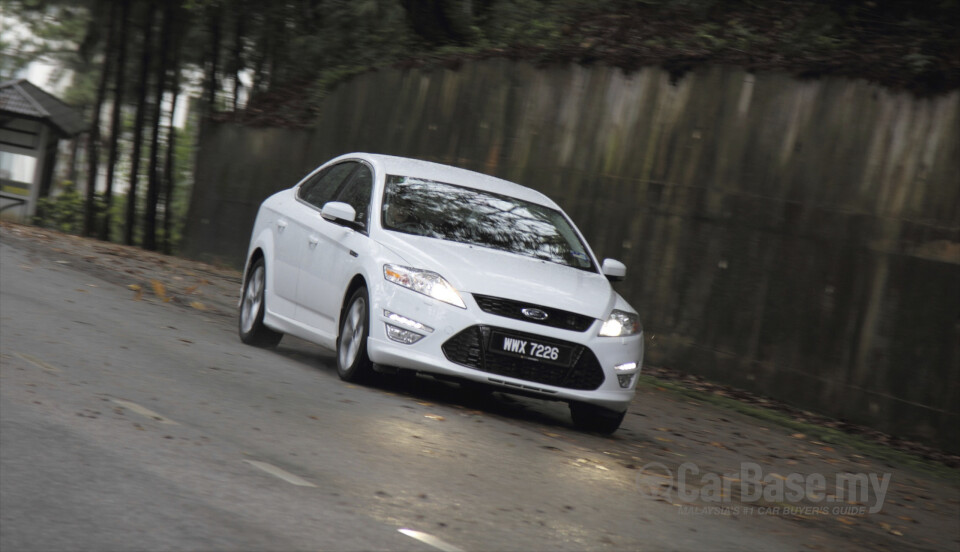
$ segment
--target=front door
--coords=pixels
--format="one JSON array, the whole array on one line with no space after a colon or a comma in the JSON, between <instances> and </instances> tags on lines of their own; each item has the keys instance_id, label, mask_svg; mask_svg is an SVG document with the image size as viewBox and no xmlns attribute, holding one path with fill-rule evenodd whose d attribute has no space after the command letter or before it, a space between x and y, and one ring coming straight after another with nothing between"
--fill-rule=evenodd
<instances>
[{"instance_id":1,"label":"front door","mask_svg":"<svg viewBox=\"0 0 960 552\"><path fill-rule=\"evenodd\" d=\"M324 220L314 228L307 241L307 249L302 256L298 289L298 320L322 331L336 336L340 308L344 299L343 295L350 280L356 273L360 255L369 249L370 204L373 185L373 174L371 168L363 162L357 167L342 184L332 200L347 203L355 209L357 222L363 223L364 227L359 231Z\"/></svg>"}]
</instances>

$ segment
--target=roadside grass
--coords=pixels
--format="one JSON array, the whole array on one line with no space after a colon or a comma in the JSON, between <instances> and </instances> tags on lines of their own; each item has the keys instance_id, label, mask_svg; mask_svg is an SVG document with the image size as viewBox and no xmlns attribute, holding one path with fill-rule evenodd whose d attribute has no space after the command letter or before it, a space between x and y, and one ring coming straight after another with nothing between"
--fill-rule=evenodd
<instances>
[{"instance_id":1,"label":"roadside grass","mask_svg":"<svg viewBox=\"0 0 960 552\"><path fill-rule=\"evenodd\" d=\"M782 412L711 393L686 387L680 384L647 375L640 375L637 384L638 388L657 389L730 410L804 434L816 440L833 445L845 446L873 459L890 464L911 469L954 485L960 485L960 471L936 461L880 443L857 435L807 422L799 421Z\"/></svg>"}]
</instances>

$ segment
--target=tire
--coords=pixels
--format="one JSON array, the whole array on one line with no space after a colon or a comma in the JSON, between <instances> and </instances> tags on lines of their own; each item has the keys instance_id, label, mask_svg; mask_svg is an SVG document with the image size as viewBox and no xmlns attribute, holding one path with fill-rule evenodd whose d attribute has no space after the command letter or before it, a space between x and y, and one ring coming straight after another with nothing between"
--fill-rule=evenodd
<instances>
[{"instance_id":1,"label":"tire","mask_svg":"<svg viewBox=\"0 0 960 552\"><path fill-rule=\"evenodd\" d=\"M617 430L625 417L626 411L622 412L618 412L586 403L572 402L570 404L571 417L575 426L582 430L610 435Z\"/></svg>"},{"instance_id":2,"label":"tire","mask_svg":"<svg viewBox=\"0 0 960 552\"><path fill-rule=\"evenodd\" d=\"M265 308L266 273L264 260L260 258L251 266L244 284L241 304L239 310L239 335L242 342L249 345L260 347L272 347L277 345L283 336L283 334L266 327L263 323Z\"/></svg>"},{"instance_id":3,"label":"tire","mask_svg":"<svg viewBox=\"0 0 960 552\"><path fill-rule=\"evenodd\" d=\"M369 301L366 287L361 287L352 294L346 303L340 323L340 327L337 342L337 361L338 375L342 380L350 382L359 382L369 379L373 374L372 363L367 354L367 339L369 335Z\"/></svg>"}]
</instances>

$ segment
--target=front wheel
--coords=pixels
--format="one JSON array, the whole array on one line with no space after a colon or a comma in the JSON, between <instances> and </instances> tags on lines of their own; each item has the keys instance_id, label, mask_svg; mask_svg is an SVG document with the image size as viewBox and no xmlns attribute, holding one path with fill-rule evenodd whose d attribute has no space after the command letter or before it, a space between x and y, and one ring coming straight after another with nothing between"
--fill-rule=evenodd
<instances>
[{"instance_id":1,"label":"front wheel","mask_svg":"<svg viewBox=\"0 0 960 552\"><path fill-rule=\"evenodd\" d=\"M270 329L264 325L266 275L264 259L260 258L250 268L244 287L239 315L239 336L245 344L261 347L269 347L276 346L282 338L283 334Z\"/></svg>"},{"instance_id":2,"label":"front wheel","mask_svg":"<svg viewBox=\"0 0 960 552\"><path fill-rule=\"evenodd\" d=\"M570 404L571 417L575 426L583 430L604 434L611 434L617 430L625 417L626 412L618 412L586 403L572 402Z\"/></svg>"},{"instance_id":3,"label":"front wheel","mask_svg":"<svg viewBox=\"0 0 960 552\"><path fill-rule=\"evenodd\" d=\"M369 301L366 288L361 287L354 292L348 300L340 324L340 329L337 344L337 363L339 377L345 381L352 382L358 382L370 377L372 370L372 363L367 354L367 338L369 334Z\"/></svg>"}]
</instances>

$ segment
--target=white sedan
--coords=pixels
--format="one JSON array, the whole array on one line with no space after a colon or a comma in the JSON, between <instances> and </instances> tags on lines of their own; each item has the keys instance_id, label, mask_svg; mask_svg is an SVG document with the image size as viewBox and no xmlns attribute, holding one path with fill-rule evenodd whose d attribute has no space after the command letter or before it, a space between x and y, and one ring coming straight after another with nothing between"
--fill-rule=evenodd
<instances>
[{"instance_id":1,"label":"white sedan","mask_svg":"<svg viewBox=\"0 0 960 552\"><path fill-rule=\"evenodd\" d=\"M643 355L642 329L637 312L610 285L625 276L625 265L608 258L600 264L576 227L555 203L537 191L483 174L429 162L382 155L358 153L339 156L316 169L295 186L272 195L260 207L250 240L239 307L241 341L256 346L275 346L284 334L291 334L336 351L338 373L343 380L356 381L386 367L455 380L469 386L568 402L575 425L606 434L617 430L633 397Z\"/></svg>"}]
</instances>

